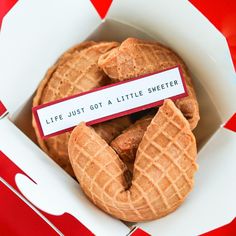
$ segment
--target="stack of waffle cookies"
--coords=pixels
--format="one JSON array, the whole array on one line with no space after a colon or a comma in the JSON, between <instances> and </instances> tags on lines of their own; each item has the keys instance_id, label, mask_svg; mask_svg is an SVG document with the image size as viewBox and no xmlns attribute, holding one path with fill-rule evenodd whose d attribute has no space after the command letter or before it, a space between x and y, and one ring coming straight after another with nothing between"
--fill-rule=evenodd
<instances>
[{"instance_id":1,"label":"stack of waffle cookies","mask_svg":"<svg viewBox=\"0 0 236 236\"><path fill-rule=\"evenodd\" d=\"M152 220L164 216L173 211L181 204L193 187L194 175L197 169L196 159L197 151L195 138L192 132L199 120L199 109L194 89L188 69L181 58L173 51L157 42L151 42L133 38L128 38L121 43L115 42L95 42L91 41L82 43L66 51L48 71L39 86L33 101L33 106L39 105L86 91L109 84L156 72L176 66L180 66L187 88L188 96L174 101L167 99L162 106L135 114L118 118L88 127L83 123L79 124L72 132L67 132L44 140L40 138L34 118L33 124L40 147L66 171L73 177L77 178L84 192L92 202L105 212L119 219L132 222Z\"/></svg>"}]
</instances>

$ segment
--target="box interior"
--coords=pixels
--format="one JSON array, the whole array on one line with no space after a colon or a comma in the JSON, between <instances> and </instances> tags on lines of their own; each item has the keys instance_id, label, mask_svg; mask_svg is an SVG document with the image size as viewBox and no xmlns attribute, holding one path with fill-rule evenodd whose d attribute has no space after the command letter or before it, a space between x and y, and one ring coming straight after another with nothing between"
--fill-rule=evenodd
<instances>
[{"instance_id":1,"label":"box interior","mask_svg":"<svg viewBox=\"0 0 236 236\"><path fill-rule=\"evenodd\" d=\"M192 79L195 86L195 90L197 95L200 111L200 115L201 119L197 127L194 131L196 137L198 148L198 152L207 143L210 138L216 131L220 126L222 122L216 108L207 92L207 90L200 82L197 78L191 71L191 65L188 63L189 68L192 75ZM103 40L112 41L110 40L118 41L122 41L128 37L135 37L143 39L155 40L167 45L161 38L161 34L159 38L153 38L147 34L135 28L130 26L111 19L108 19L100 24L100 26L87 37L86 40L102 41ZM32 114L31 112L33 95L27 99L21 107L18 107L16 111L12 114L10 114L10 120L27 136L34 142L37 144L35 134L31 124L32 122ZM191 61L191 58L188 58L188 62L192 62ZM33 94L36 91L32 91ZM57 59L55 57L55 62ZM175 50L174 48L171 49Z\"/></svg>"},{"instance_id":2,"label":"box interior","mask_svg":"<svg viewBox=\"0 0 236 236\"><path fill-rule=\"evenodd\" d=\"M222 123L219 115L216 108L213 103L208 94L207 91L194 74L192 74L192 79L195 86L195 89L198 99L200 110L201 119L197 127L194 131L196 137L198 148L198 152L207 143L211 136L215 133ZM90 40L99 41L103 40L112 41L110 40L120 41L120 42L128 37L135 37L143 39L155 40L161 42L165 44L161 38L161 36L155 39L151 37L147 34L135 28L125 24L115 21L111 19L107 19L106 21L102 22L100 26L87 37L86 40ZM22 106L17 108L14 113L10 114L9 118L18 128L36 144L37 144L35 133L32 126L32 102L34 95L35 91L32 91L32 95L24 102ZM127 226L132 227L133 223L124 222ZM188 64L190 71L191 73L191 65ZM40 80L43 78L39 78L39 82ZM57 59L55 57L55 62Z\"/></svg>"},{"instance_id":3,"label":"box interior","mask_svg":"<svg viewBox=\"0 0 236 236\"><path fill-rule=\"evenodd\" d=\"M191 71L191 65L188 64L192 77L199 104L200 111L200 115L201 119L197 127L194 131L196 138L198 149L198 153L203 146L207 143L211 136L215 133L222 123L219 115L216 108L207 92L207 90L200 82L197 78ZM161 38L161 34L159 38L153 38L147 34L135 28L125 24L115 21L111 19L107 19L94 31L85 39L88 40L100 41L105 40L109 41L113 40L118 41L122 41L128 37L135 37L143 39L155 40L165 44ZM32 91L32 95L24 102L22 106L17 108L14 113L10 114L9 118L19 129L37 145L36 137L34 130L32 126L32 102L34 95L35 91ZM135 224L127 222L123 222L128 226L131 227ZM192 61L189 58L188 61ZM55 57L55 62L57 59Z\"/></svg>"},{"instance_id":4,"label":"box interior","mask_svg":"<svg viewBox=\"0 0 236 236\"><path fill-rule=\"evenodd\" d=\"M216 108L207 92L207 90L200 82L197 78L191 71L191 65L188 64L189 69L191 74L198 100L199 104L201 118L196 129L194 131L196 138L198 149L198 153L203 146L207 143L210 138L218 129L222 123L219 115ZM116 21L111 19L107 19L109 20L104 21L100 26L87 37L86 40L102 41L103 40L112 41L112 40L121 42L128 37L135 37L143 39L151 40L155 40L165 44L161 38L161 34L159 38L153 38L147 34L135 28L125 24ZM27 136L37 145L37 142L34 130L32 126L32 102L34 95L35 91L31 91L33 95L28 98L21 107L18 107L14 113L9 116L10 120ZM135 223L125 222L124 223L131 228ZM55 57L55 62L57 59Z\"/></svg>"}]
</instances>

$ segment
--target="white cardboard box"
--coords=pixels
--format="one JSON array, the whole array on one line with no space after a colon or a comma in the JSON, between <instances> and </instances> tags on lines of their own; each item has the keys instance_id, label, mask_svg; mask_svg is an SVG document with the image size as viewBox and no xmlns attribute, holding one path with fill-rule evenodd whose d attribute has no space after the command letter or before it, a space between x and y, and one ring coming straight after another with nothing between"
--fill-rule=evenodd
<instances>
[{"instance_id":1,"label":"white cardboard box","mask_svg":"<svg viewBox=\"0 0 236 236\"><path fill-rule=\"evenodd\" d=\"M222 126L236 110L236 77L227 44L225 39L207 19L202 15L186 0L175 1L171 0L128 1L122 0L113 2L105 21L101 21L90 1L65 0L35 1L20 0L4 19L0 36L0 98L8 108L9 116L0 120L0 149L17 165L35 181L37 185L32 184L25 176L17 175L16 180L17 185L23 195L38 208L52 214L58 215L67 212L74 216L96 235L127 235L130 230L126 225L102 212L90 203L83 194L78 184L59 167L30 140L34 140L31 124L31 101L38 84L43 77L46 71L64 51L77 43L87 39L100 40L122 40L130 36L142 38L151 38L160 41L169 46L181 55L191 70L200 106L201 120L196 132L199 149L198 158L199 170L196 175L194 190L189 196L182 206L173 213L159 220L143 223L136 225L153 235L198 235L230 222L236 216L236 174L235 170L236 162L236 134L222 128Z\"/></svg>"}]
</instances>

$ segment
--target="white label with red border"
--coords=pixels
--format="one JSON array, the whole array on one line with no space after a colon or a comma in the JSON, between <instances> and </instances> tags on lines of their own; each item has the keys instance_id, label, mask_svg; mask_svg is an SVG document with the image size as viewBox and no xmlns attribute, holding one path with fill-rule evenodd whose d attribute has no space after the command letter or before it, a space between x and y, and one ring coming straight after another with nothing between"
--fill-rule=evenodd
<instances>
[{"instance_id":1,"label":"white label with red border","mask_svg":"<svg viewBox=\"0 0 236 236\"><path fill-rule=\"evenodd\" d=\"M33 113L42 138L50 137L70 130L81 122L86 122L86 124L90 125L112 119L125 115L156 106L161 105L164 99L170 98L174 100L187 96L186 86L179 67L170 68L170 69L122 82L117 83L102 87L49 103L38 106L33 108Z\"/></svg>"}]
</instances>

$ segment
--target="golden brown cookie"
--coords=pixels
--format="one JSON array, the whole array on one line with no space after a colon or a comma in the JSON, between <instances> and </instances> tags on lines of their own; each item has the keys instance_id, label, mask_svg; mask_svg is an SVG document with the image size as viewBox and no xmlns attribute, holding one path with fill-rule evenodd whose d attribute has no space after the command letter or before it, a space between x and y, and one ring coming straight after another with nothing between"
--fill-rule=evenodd
<instances>
[{"instance_id":1,"label":"golden brown cookie","mask_svg":"<svg viewBox=\"0 0 236 236\"><path fill-rule=\"evenodd\" d=\"M126 129L122 131L122 133L113 140L110 145L124 162L131 162L133 163L135 158L137 149L142 139L145 132L153 117L152 115L148 115L143 117L138 120L133 124Z\"/></svg>"},{"instance_id":2,"label":"golden brown cookie","mask_svg":"<svg viewBox=\"0 0 236 236\"><path fill-rule=\"evenodd\" d=\"M49 69L45 77L40 84L33 100L33 106L35 106L69 96L108 84L110 80L106 74L98 67L97 62L99 57L104 53L119 45L117 42L102 42L98 43L94 42L85 42L74 47L66 52L61 56L53 67ZM34 120L33 121L33 126L35 129L39 145L51 157L64 169L71 175L73 176L73 171L69 161L67 148L70 132L68 132L52 137L45 140L41 139ZM129 117L122 117L117 120L111 121L103 127L103 134L110 133L111 127L114 123L118 122L120 124L113 127L113 134L118 135L122 130L130 125ZM103 124L100 124L95 127L98 131L102 128ZM115 137L110 135L109 139L113 139ZM115 130L116 127L119 130Z\"/></svg>"},{"instance_id":3,"label":"golden brown cookie","mask_svg":"<svg viewBox=\"0 0 236 236\"><path fill-rule=\"evenodd\" d=\"M166 100L150 123L138 148L134 166L134 173L130 189L124 175L127 170L127 168L112 148L95 132L93 128L87 126L83 123L79 124L73 131L70 138L68 147L70 160L76 176L83 190L90 200L102 210L115 217L126 221L137 222L156 219L166 215L175 210L184 200L192 189L194 181L194 173L198 169L195 161L197 152L195 138L191 131L189 123L180 111L171 100Z\"/></svg>"},{"instance_id":4,"label":"golden brown cookie","mask_svg":"<svg viewBox=\"0 0 236 236\"><path fill-rule=\"evenodd\" d=\"M132 78L159 71L173 67L178 65L181 67L183 75L187 85L188 96L177 100L174 102L188 120L190 124L191 129L195 128L200 118L198 104L195 93L188 70L182 59L174 52L168 48L156 42L151 42L133 38L129 38L123 41L119 47L113 49L100 57L98 63L99 65L109 77L116 81L121 81Z\"/></svg>"},{"instance_id":5,"label":"golden brown cookie","mask_svg":"<svg viewBox=\"0 0 236 236\"><path fill-rule=\"evenodd\" d=\"M108 144L124 130L128 127L132 125L132 124L131 120L129 116L124 116L115 119L109 120L105 122L96 124L97 125L93 125L94 130L95 128L96 133L100 135Z\"/></svg>"}]
</instances>

